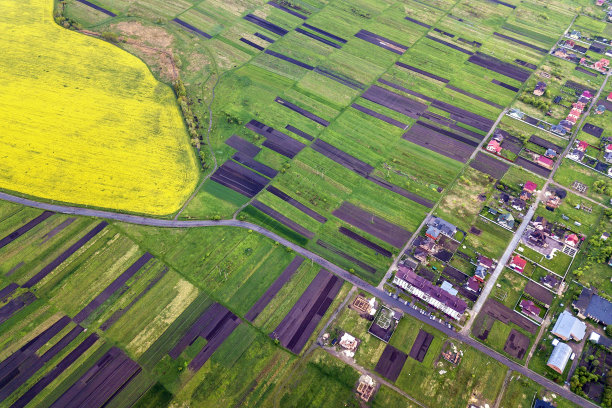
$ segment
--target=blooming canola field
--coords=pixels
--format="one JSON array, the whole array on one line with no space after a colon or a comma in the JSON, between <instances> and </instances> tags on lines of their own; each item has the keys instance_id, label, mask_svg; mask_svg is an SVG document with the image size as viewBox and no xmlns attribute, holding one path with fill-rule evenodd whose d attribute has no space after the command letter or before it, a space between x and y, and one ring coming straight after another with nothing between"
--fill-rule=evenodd
<instances>
[{"instance_id":1,"label":"blooming canola field","mask_svg":"<svg viewBox=\"0 0 612 408\"><path fill-rule=\"evenodd\" d=\"M176 212L196 186L198 174L195 155L191 149L182 118L171 89L156 80L142 61L106 42L61 28L54 23L52 17L52 0L0 0L0 48L3 54L0 60L0 158L0 188L45 199L147 214L162 215Z\"/></svg>"}]
</instances>

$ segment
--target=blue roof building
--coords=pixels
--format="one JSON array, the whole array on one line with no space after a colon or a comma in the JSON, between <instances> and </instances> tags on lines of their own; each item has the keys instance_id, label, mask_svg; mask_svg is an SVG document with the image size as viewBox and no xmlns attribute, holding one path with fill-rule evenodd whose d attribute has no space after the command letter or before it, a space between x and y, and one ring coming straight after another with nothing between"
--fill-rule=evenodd
<instances>
[{"instance_id":1,"label":"blue roof building","mask_svg":"<svg viewBox=\"0 0 612 408\"><path fill-rule=\"evenodd\" d=\"M586 333L586 324L567 311L563 311L557 320L551 332L556 336L564 340L572 340L581 341L584 337Z\"/></svg>"},{"instance_id":2,"label":"blue roof building","mask_svg":"<svg viewBox=\"0 0 612 408\"><path fill-rule=\"evenodd\" d=\"M548 366L557 372L561 374L564 370L572 354L572 350L571 347L564 343L558 342L553 351L547 363L547 367Z\"/></svg>"}]
</instances>

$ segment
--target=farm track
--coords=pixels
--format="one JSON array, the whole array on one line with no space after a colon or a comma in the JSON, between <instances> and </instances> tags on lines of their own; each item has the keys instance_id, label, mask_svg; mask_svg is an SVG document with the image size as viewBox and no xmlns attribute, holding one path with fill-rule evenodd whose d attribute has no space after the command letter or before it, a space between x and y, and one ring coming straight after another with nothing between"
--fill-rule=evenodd
<instances>
[{"instance_id":1,"label":"farm track","mask_svg":"<svg viewBox=\"0 0 612 408\"><path fill-rule=\"evenodd\" d=\"M242 228L252 230L274 240L316 263L353 285L381 299L385 299L385 303L437 329L449 337L460 341L474 348L511 369L520 373L553 392L581 406L596 408L596 405L576 395L569 390L522 366L466 335L455 331L442 324L428 318L398 300L390 298L384 291L369 284L347 271L319 256L258 225L238 220L222 220L218 221L202 220L187 221L183 220L168 220L69 206L38 202L30 199L14 196L0 191L0 199L27 206L65 214L93 217L147 226L170 228L189 228L223 226Z\"/></svg>"}]
</instances>

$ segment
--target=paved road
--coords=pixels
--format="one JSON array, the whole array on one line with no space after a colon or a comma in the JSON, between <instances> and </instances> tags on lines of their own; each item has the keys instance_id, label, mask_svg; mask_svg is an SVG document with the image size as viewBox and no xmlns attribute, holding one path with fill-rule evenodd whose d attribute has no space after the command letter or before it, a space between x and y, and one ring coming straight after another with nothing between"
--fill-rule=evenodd
<instances>
[{"instance_id":1,"label":"paved road","mask_svg":"<svg viewBox=\"0 0 612 408\"><path fill-rule=\"evenodd\" d=\"M383 291L367 283L345 270L315 254L257 225L242 221L232 220L210 221L199 220L189 221L166 220L77 207L65 206L46 203L41 203L28 199L14 196L0 192L0 199L36 208L67 214L95 217L141 225L160 227L177 228L209 227L216 226L228 226L249 229L259 233L276 241L318 264L348 282L368 292L382 300L390 306L401 310L405 313L434 327L450 337L465 343L512 369L531 379L555 393L579 405L586 407L598 407L593 404L551 381L520 365L462 333L458 333L441 324L426 317L398 300L391 298ZM531 217L529 212L526 218Z\"/></svg>"},{"instance_id":2,"label":"paved road","mask_svg":"<svg viewBox=\"0 0 612 408\"><path fill-rule=\"evenodd\" d=\"M486 301L496 282L513 252L535 212L540 200L540 195L538 195L535 202L530 207L522 222L513 237L502 256L499 260L495 269L489 278L478 299L472 308L470 319L464 326L461 333L469 334L470 329L476 317L480 311L483 305Z\"/></svg>"}]
</instances>

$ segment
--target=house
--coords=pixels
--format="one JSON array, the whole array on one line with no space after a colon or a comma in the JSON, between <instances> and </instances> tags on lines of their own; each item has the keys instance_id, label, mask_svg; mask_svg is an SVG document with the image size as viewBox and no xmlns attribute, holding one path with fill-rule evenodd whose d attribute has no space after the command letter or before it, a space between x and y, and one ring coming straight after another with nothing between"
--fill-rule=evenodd
<instances>
[{"instance_id":1,"label":"house","mask_svg":"<svg viewBox=\"0 0 612 408\"><path fill-rule=\"evenodd\" d=\"M574 116L578 118L581 116L582 112L581 110L577 109L571 109L569 114Z\"/></svg>"},{"instance_id":2,"label":"house","mask_svg":"<svg viewBox=\"0 0 612 408\"><path fill-rule=\"evenodd\" d=\"M589 103L589 99L583 96L581 96L578 100L578 102L585 104L585 105Z\"/></svg>"},{"instance_id":3,"label":"house","mask_svg":"<svg viewBox=\"0 0 612 408\"><path fill-rule=\"evenodd\" d=\"M513 229L515 224L515 220L511 213L507 213L503 214L500 214L497 219L497 222L503 226L510 229Z\"/></svg>"},{"instance_id":4,"label":"house","mask_svg":"<svg viewBox=\"0 0 612 408\"><path fill-rule=\"evenodd\" d=\"M352 352L356 351L357 348L359 344L359 340L358 340L353 336L348 333L345 332L342 336L339 342L339 345L343 348L347 350Z\"/></svg>"},{"instance_id":5,"label":"house","mask_svg":"<svg viewBox=\"0 0 612 408\"><path fill-rule=\"evenodd\" d=\"M607 96L606 100L610 102L612 102L612 92L609 92L611 93Z\"/></svg>"},{"instance_id":6,"label":"house","mask_svg":"<svg viewBox=\"0 0 612 408\"><path fill-rule=\"evenodd\" d=\"M581 151L584 152L585 152L588 147L588 143L584 141L577 141L577 143L576 148Z\"/></svg>"},{"instance_id":7,"label":"house","mask_svg":"<svg viewBox=\"0 0 612 408\"><path fill-rule=\"evenodd\" d=\"M440 287L436 286L426 279L416 274L412 269L406 268L400 265L396 274L393 280L394 284L423 301L454 319L459 320L467 308L467 303L463 300L446 292Z\"/></svg>"},{"instance_id":8,"label":"house","mask_svg":"<svg viewBox=\"0 0 612 408\"><path fill-rule=\"evenodd\" d=\"M479 281L482 282L486 281L487 269L480 265L478 265L476 269L474 277Z\"/></svg>"},{"instance_id":9,"label":"house","mask_svg":"<svg viewBox=\"0 0 612 408\"><path fill-rule=\"evenodd\" d=\"M600 115L604 113L605 113L606 109L604 105L598 105L595 110L595 114Z\"/></svg>"},{"instance_id":10,"label":"house","mask_svg":"<svg viewBox=\"0 0 612 408\"><path fill-rule=\"evenodd\" d=\"M581 34L580 31L574 30L569 34L569 37L576 40L581 38Z\"/></svg>"},{"instance_id":11,"label":"house","mask_svg":"<svg viewBox=\"0 0 612 408\"><path fill-rule=\"evenodd\" d=\"M605 0L596 0L595 5L598 6L603 6L603 5L605 2Z\"/></svg>"},{"instance_id":12,"label":"house","mask_svg":"<svg viewBox=\"0 0 612 408\"><path fill-rule=\"evenodd\" d=\"M426 236L434 240L437 240L439 237L441 233L441 231L437 228L434 226L429 226L427 230L426 231Z\"/></svg>"},{"instance_id":13,"label":"house","mask_svg":"<svg viewBox=\"0 0 612 408\"><path fill-rule=\"evenodd\" d=\"M534 91L533 90L533 94L537 96L541 96L545 93L547 86L548 85L544 82L540 81L536 84Z\"/></svg>"},{"instance_id":14,"label":"house","mask_svg":"<svg viewBox=\"0 0 612 408\"><path fill-rule=\"evenodd\" d=\"M453 287L451 283L445 280L441 285L441 289L454 296L456 296L458 292L458 290L454 288Z\"/></svg>"},{"instance_id":15,"label":"house","mask_svg":"<svg viewBox=\"0 0 612 408\"><path fill-rule=\"evenodd\" d=\"M603 232L600 237L601 240L606 241L610 236L611 235L607 232Z\"/></svg>"},{"instance_id":16,"label":"house","mask_svg":"<svg viewBox=\"0 0 612 408\"><path fill-rule=\"evenodd\" d=\"M575 41L573 40L566 40L564 44L566 48L571 49L573 49L575 45Z\"/></svg>"},{"instance_id":17,"label":"house","mask_svg":"<svg viewBox=\"0 0 612 408\"><path fill-rule=\"evenodd\" d=\"M515 255L512 259L509 265L509 267L516 271L522 274L526 265L527 261L523 259L519 256Z\"/></svg>"},{"instance_id":18,"label":"house","mask_svg":"<svg viewBox=\"0 0 612 408\"><path fill-rule=\"evenodd\" d=\"M504 138L504 131L500 130L502 129L496 128L493 134L492 140L497 140L500 144L503 142Z\"/></svg>"},{"instance_id":19,"label":"house","mask_svg":"<svg viewBox=\"0 0 612 408\"><path fill-rule=\"evenodd\" d=\"M612 144L607 144L605 148L605 152L608 153L612 152Z\"/></svg>"},{"instance_id":20,"label":"house","mask_svg":"<svg viewBox=\"0 0 612 408\"><path fill-rule=\"evenodd\" d=\"M573 234L569 234L565 239L565 243L570 246L572 247L576 247L579 241L579 239L577 235L572 233Z\"/></svg>"},{"instance_id":21,"label":"house","mask_svg":"<svg viewBox=\"0 0 612 408\"><path fill-rule=\"evenodd\" d=\"M486 150L496 154L500 153L503 150L500 144L497 140L491 140L488 144L486 148Z\"/></svg>"},{"instance_id":22,"label":"house","mask_svg":"<svg viewBox=\"0 0 612 408\"><path fill-rule=\"evenodd\" d=\"M369 376L364 374L360 377L358 385L356 391L357 393L363 401L368 402L371 397L376 389L376 384L373 379Z\"/></svg>"},{"instance_id":23,"label":"house","mask_svg":"<svg viewBox=\"0 0 612 408\"><path fill-rule=\"evenodd\" d=\"M418 248L415 248L413 255L415 259L419 260L419 261L424 263L427 262L427 259L429 255L429 252L420 247L416 247Z\"/></svg>"},{"instance_id":24,"label":"house","mask_svg":"<svg viewBox=\"0 0 612 408\"><path fill-rule=\"evenodd\" d=\"M477 276L473 276L468 279L468 281L466 285L466 289L470 291L475 293L479 293L480 291L480 285L479 280L475 277Z\"/></svg>"},{"instance_id":25,"label":"house","mask_svg":"<svg viewBox=\"0 0 612 408\"><path fill-rule=\"evenodd\" d=\"M609 152L604 154L604 160L608 163L612 163L612 152Z\"/></svg>"},{"instance_id":26,"label":"house","mask_svg":"<svg viewBox=\"0 0 612 408\"><path fill-rule=\"evenodd\" d=\"M598 344L609 349L612 349L612 339L609 338L605 336L595 332L592 332L589 337L589 341L594 342L592 343Z\"/></svg>"},{"instance_id":27,"label":"house","mask_svg":"<svg viewBox=\"0 0 612 408\"><path fill-rule=\"evenodd\" d=\"M568 158L575 161L582 161L583 157L584 159L584 152L577 149L573 149L567 156L567 158Z\"/></svg>"},{"instance_id":28,"label":"house","mask_svg":"<svg viewBox=\"0 0 612 408\"><path fill-rule=\"evenodd\" d=\"M434 249L436 245L435 241L431 238L427 236L421 236L417 237L413 244L415 247L419 247L428 252L432 252Z\"/></svg>"},{"instance_id":29,"label":"house","mask_svg":"<svg viewBox=\"0 0 612 408\"><path fill-rule=\"evenodd\" d=\"M556 408L555 406L546 401L538 399L535 399L534 404L532 408Z\"/></svg>"},{"instance_id":30,"label":"house","mask_svg":"<svg viewBox=\"0 0 612 408\"><path fill-rule=\"evenodd\" d=\"M548 287L554 289L559 286L560 280L557 278L552 274L549 274L539 279L541 284L542 283L543 285Z\"/></svg>"},{"instance_id":31,"label":"house","mask_svg":"<svg viewBox=\"0 0 612 408\"><path fill-rule=\"evenodd\" d=\"M552 169L553 165L554 162L551 159L541 155L538 157L536 162L541 166L545 167L549 169Z\"/></svg>"},{"instance_id":32,"label":"house","mask_svg":"<svg viewBox=\"0 0 612 408\"><path fill-rule=\"evenodd\" d=\"M526 202L523 200L519 198L515 198L512 203L512 208L516 209L518 211L522 211L524 210L526 206Z\"/></svg>"},{"instance_id":33,"label":"house","mask_svg":"<svg viewBox=\"0 0 612 408\"><path fill-rule=\"evenodd\" d=\"M606 72L607 68L609 65L610 61L606 59L603 58L593 64L593 67L597 70L602 72Z\"/></svg>"},{"instance_id":34,"label":"house","mask_svg":"<svg viewBox=\"0 0 612 408\"><path fill-rule=\"evenodd\" d=\"M563 126L559 125L555 125L551 126L551 131L562 136L566 136L564 135L568 132L567 131Z\"/></svg>"},{"instance_id":35,"label":"house","mask_svg":"<svg viewBox=\"0 0 612 408\"><path fill-rule=\"evenodd\" d=\"M593 98L593 94L590 91L586 90L581 94L581 98L582 97L590 99ZM609 61L608 62L609 64Z\"/></svg>"},{"instance_id":36,"label":"house","mask_svg":"<svg viewBox=\"0 0 612 408\"><path fill-rule=\"evenodd\" d=\"M565 341L571 340L580 341L584 338L586 331L586 324L567 311L563 311L557 320L551 332L554 335Z\"/></svg>"},{"instance_id":37,"label":"house","mask_svg":"<svg viewBox=\"0 0 612 408\"><path fill-rule=\"evenodd\" d=\"M440 233L445 235L451 238L455 235L457 231L457 227L450 223L442 219L437 217L433 217L428 224L430 228L432 227L439 231L436 237L430 236L434 240L438 238Z\"/></svg>"},{"instance_id":38,"label":"house","mask_svg":"<svg viewBox=\"0 0 612 408\"><path fill-rule=\"evenodd\" d=\"M531 245L536 247L539 248L543 248L547 247L546 240L546 236L544 232L540 230L534 230L529 234L528 241Z\"/></svg>"},{"instance_id":39,"label":"house","mask_svg":"<svg viewBox=\"0 0 612 408\"><path fill-rule=\"evenodd\" d=\"M520 306L523 313L537 317L539 317L541 310L533 301L527 299L523 299L520 303Z\"/></svg>"},{"instance_id":40,"label":"house","mask_svg":"<svg viewBox=\"0 0 612 408\"><path fill-rule=\"evenodd\" d=\"M520 195L520 199L527 201L531 199L533 194L525 190L523 190Z\"/></svg>"},{"instance_id":41,"label":"house","mask_svg":"<svg viewBox=\"0 0 612 408\"><path fill-rule=\"evenodd\" d=\"M487 269L492 267L493 263L492 259L489 258L481 255L480 254L477 260L478 264L478 265L482 266Z\"/></svg>"},{"instance_id":42,"label":"house","mask_svg":"<svg viewBox=\"0 0 612 408\"><path fill-rule=\"evenodd\" d=\"M562 374L573 352L572 351L571 347L564 343L558 342L555 346L547 363L547 367L548 366L560 374Z\"/></svg>"},{"instance_id":43,"label":"house","mask_svg":"<svg viewBox=\"0 0 612 408\"><path fill-rule=\"evenodd\" d=\"M578 317L582 319L589 318L604 325L612 324L612 303L596 294L591 290L587 288L584 288L579 297L572 305L577 312Z\"/></svg>"},{"instance_id":44,"label":"house","mask_svg":"<svg viewBox=\"0 0 612 408\"><path fill-rule=\"evenodd\" d=\"M554 150L550 148L548 148L545 153L545 156L551 159L553 159L557 156L557 152Z\"/></svg>"},{"instance_id":45,"label":"house","mask_svg":"<svg viewBox=\"0 0 612 408\"><path fill-rule=\"evenodd\" d=\"M576 124L578 118L577 117L572 115L568 115L565 120L566 121L571 123L572 125L572 126Z\"/></svg>"},{"instance_id":46,"label":"house","mask_svg":"<svg viewBox=\"0 0 612 408\"><path fill-rule=\"evenodd\" d=\"M581 111L583 111L585 109L586 105L585 103L578 102L574 102L572 105L572 107Z\"/></svg>"},{"instance_id":47,"label":"house","mask_svg":"<svg viewBox=\"0 0 612 408\"><path fill-rule=\"evenodd\" d=\"M548 222L545 218L541 216L537 216L536 218L531 221L531 224L537 229L541 231L545 230L545 232L549 230L548 226Z\"/></svg>"},{"instance_id":48,"label":"house","mask_svg":"<svg viewBox=\"0 0 612 408\"><path fill-rule=\"evenodd\" d=\"M523 189L531 193L534 193L537 189L537 184L531 181L528 181L524 183Z\"/></svg>"}]
</instances>

